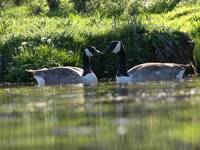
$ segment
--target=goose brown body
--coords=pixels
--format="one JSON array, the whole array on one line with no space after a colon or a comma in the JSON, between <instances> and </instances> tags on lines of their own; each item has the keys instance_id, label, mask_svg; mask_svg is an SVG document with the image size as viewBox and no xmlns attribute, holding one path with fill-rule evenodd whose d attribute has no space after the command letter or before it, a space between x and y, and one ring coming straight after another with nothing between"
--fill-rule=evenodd
<instances>
[{"instance_id":1,"label":"goose brown body","mask_svg":"<svg viewBox=\"0 0 200 150\"><path fill-rule=\"evenodd\" d=\"M188 65L183 64L169 63L160 63L152 62L140 64L134 67L127 71L126 66L126 52L124 46L121 41L112 41L108 47L105 51L106 52L111 52L117 54L119 59L118 60L118 66L116 78L116 82L119 83L133 83L149 81L163 81L176 80L180 80L184 79L187 75L197 73L194 71L196 71L192 64L186 64Z\"/></svg>"},{"instance_id":2,"label":"goose brown body","mask_svg":"<svg viewBox=\"0 0 200 150\"><path fill-rule=\"evenodd\" d=\"M42 78L44 80L44 84L47 85L67 84L74 84L81 83L82 81L82 79L83 69L79 68L75 68L71 66L67 66L69 67L55 67L47 69L33 70L27 70L27 72L33 73L34 77L37 81L39 83L38 79Z\"/></svg>"},{"instance_id":3,"label":"goose brown body","mask_svg":"<svg viewBox=\"0 0 200 150\"><path fill-rule=\"evenodd\" d=\"M83 69L81 68L71 66L61 67L46 68L35 70L30 70L32 69L26 70L26 71L33 74L34 78L36 79L39 86L48 85L55 85L74 84L80 84L78 83L90 84L97 83L97 79L96 75L92 72L90 65L90 57L101 54L102 53L95 48L96 47L89 46L84 48L82 57L83 61Z\"/></svg>"},{"instance_id":4,"label":"goose brown body","mask_svg":"<svg viewBox=\"0 0 200 150\"><path fill-rule=\"evenodd\" d=\"M162 81L177 80L181 80L185 77L187 76L186 71L188 69L193 66L188 65L171 63L143 63L145 64L141 64L134 67L129 70L128 71L128 72L131 82L137 82L154 81Z\"/></svg>"}]
</instances>

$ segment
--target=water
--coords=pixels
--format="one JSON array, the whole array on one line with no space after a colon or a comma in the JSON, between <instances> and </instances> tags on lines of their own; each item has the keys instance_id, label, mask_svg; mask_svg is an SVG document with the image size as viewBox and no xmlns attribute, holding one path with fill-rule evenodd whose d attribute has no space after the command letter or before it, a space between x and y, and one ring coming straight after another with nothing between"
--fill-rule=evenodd
<instances>
[{"instance_id":1,"label":"water","mask_svg":"<svg viewBox=\"0 0 200 150\"><path fill-rule=\"evenodd\" d=\"M113 83L101 83L95 87L84 87L80 85L59 87L39 87L35 86L29 87L0 87L0 150L162 150L195 150L200 149L200 79L194 79L193 81L160 83L149 83L125 86L119 86Z\"/></svg>"}]
</instances>

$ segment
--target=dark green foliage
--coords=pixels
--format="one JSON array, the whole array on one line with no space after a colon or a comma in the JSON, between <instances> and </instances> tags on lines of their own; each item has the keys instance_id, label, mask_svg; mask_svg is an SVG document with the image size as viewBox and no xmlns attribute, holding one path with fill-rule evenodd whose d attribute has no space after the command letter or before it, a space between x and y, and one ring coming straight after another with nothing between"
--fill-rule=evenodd
<instances>
[{"instance_id":1,"label":"dark green foliage","mask_svg":"<svg viewBox=\"0 0 200 150\"><path fill-rule=\"evenodd\" d=\"M127 0L120 0L122 1L114 0L101 0L100 7L99 5L99 10L104 16L111 17L117 17L121 16L125 11L126 9L125 5L126 7L128 2Z\"/></svg>"},{"instance_id":2,"label":"dark green foliage","mask_svg":"<svg viewBox=\"0 0 200 150\"><path fill-rule=\"evenodd\" d=\"M154 59L160 62L173 62L183 64L187 64L192 63L196 68L196 61L193 54L194 46L195 45L193 41L189 36L188 34L182 32L174 31L164 29L160 31L158 30L156 30L152 31L151 35L149 40L151 41L155 55L153 56L155 57Z\"/></svg>"},{"instance_id":3,"label":"dark green foliage","mask_svg":"<svg viewBox=\"0 0 200 150\"><path fill-rule=\"evenodd\" d=\"M98 13L102 16L111 17L118 17L122 15L127 8L123 6L129 6L127 5L129 1L129 0L96 0L72 0L74 7L78 13L83 12L81 13L92 14Z\"/></svg>"},{"instance_id":4,"label":"dark green foliage","mask_svg":"<svg viewBox=\"0 0 200 150\"><path fill-rule=\"evenodd\" d=\"M0 76L2 74L3 68L3 57L1 53L0 54Z\"/></svg>"},{"instance_id":5,"label":"dark green foliage","mask_svg":"<svg viewBox=\"0 0 200 150\"><path fill-rule=\"evenodd\" d=\"M1 49L3 54L2 57L2 71L6 74L4 79L9 81L16 82L23 82L28 81L28 77L26 71L25 73L25 69L36 69L46 67L51 67L67 65L77 66L80 64L79 59L79 51L76 51L76 49L72 50L67 50L63 48L73 46L75 49L76 47L80 48L80 45L75 43L72 39L60 36L61 37L54 37L54 39L43 37L37 37L34 39L23 39L19 37L18 38L12 37L10 39L7 43L0 48L0 51ZM70 46L70 42L74 44ZM22 41L27 41L25 42Z\"/></svg>"},{"instance_id":6,"label":"dark green foliage","mask_svg":"<svg viewBox=\"0 0 200 150\"><path fill-rule=\"evenodd\" d=\"M39 15L42 11L42 7L40 5L36 4L31 4L30 3L29 8L31 12L31 14L35 15Z\"/></svg>"},{"instance_id":7,"label":"dark green foliage","mask_svg":"<svg viewBox=\"0 0 200 150\"><path fill-rule=\"evenodd\" d=\"M13 0L13 3L18 6L21 4L22 0Z\"/></svg>"},{"instance_id":8,"label":"dark green foliage","mask_svg":"<svg viewBox=\"0 0 200 150\"><path fill-rule=\"evenodd\" d=\"M72 0L73 4L74 2L75 9L78 10L76 11L80 13L81 12L85 13L87 8L86 7L86 3L90 0Z\"/></svg>"},{"instance_id":9,"label":"dark green foliage","mask_svg":"<svg viewBox=\"0 0 200 150\"><path fill-rule=\"evenodd\" d=\"M179 37L176 33L176 32L168 30L168 31L164 29L165 30L161 31L154 30L150 36L150 40L152 44L152 47L155 51L156 57L162 62L166 62L167 60L172 61L168 59L175 59L176 55L174 49L177 48L180 43L179 42L180 35Z\"/></svg>"},{"instance_id":10,"label":"dark green foliage","mask_svg":"<svg viewBox=\"0 0 200 150\"><path fill-rule=\"evenodd\" d=\"M69 52L65 50L61 50L51 47L53 46L47 45L41 45L37 47L25 46L25 43L23 48L22 46L19 53L19 54L13 57L13 61L9 63L8 68L7 67L8 71L7 80L15 82L21 82L28 81L28 77L26 72L24 71L29 68L34 69L42 68L47 67L53 67L58 66L69 65L76 66L77 64L77 54L72 54L72 52Z\"/></svg>"},{"instance_id":11,"label":"dark green foliage","mask_svg":"<svg viewBox=\"0 0 200 150\"><path fill-rule=\"evenodd\" d=\"M52 11L57 10L59 7L59 0L47 0L48 6L49 6L49 10Z\"/></svg>"}]
</instances>

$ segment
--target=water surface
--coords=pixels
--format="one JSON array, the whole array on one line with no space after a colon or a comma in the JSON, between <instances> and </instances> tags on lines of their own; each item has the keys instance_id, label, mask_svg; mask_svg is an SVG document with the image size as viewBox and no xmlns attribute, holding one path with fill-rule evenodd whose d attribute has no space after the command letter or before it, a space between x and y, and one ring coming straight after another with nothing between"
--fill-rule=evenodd
<instances>
[{"instance_id":1,"label":"water surface","mask_svg":"<svg viewBox=\"0 0 200 150\"><path fill-rule=\"evenodd\" d=\"M30 86L20 87L0 87L0 150L135 150L193 150L200 149L200 80L196 79L192 81L180 82L142 83L144 84L120 86L113 83L101 83L96 86L91 86L84 87L80 85L44 87Z\"/></svg>"}]
</instances>

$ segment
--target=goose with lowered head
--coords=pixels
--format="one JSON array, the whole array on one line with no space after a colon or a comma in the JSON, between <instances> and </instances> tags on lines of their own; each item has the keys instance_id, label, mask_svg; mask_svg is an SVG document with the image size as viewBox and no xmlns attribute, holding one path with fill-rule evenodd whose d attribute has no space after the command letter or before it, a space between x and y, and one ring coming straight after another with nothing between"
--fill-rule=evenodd
<instances>
[{"instance_id":1,"label":"goose with lowered head","mask_svg":"<svg viewBox=\"0 0 200 150\"><path fill-rule=\"evenodd\" d=\"M176 80L180 80L184 79L189 73L195 74L195 70L192 64L186 64L188 65L183 64L169 63L156 63L158 62L145 63L135 66L129 70L127 72L126 65L127 56L123 43L120 41L112 41L105 51L103 52L106 53L111 52L117 54L118 56L118 67L116 77L116 82L119 83L133 83L149 81L163 81Z\"/></svg>"},{"instance_id":2,"label":"goose with lowered head","mask_svg":"<svg viewBox=\"0 0 200 150\"><path fill-rule=\"evenodd\" d=\"M28 72L32 74L36 80L39 86L50 85L56 85L73 84L77 84L81 83L86 84L95 84L97 83L97 79L96 75L93 72L90 65L90 58L93 56L101 55L102 53L94 47L92 46L88 46L84 48L82 53L83 65L83 69L81 68L70 66L60 67L56 67L45 69L47 68L36 70L31 70L33 69L25 70Z\"/></svg>"}]
</instances>

